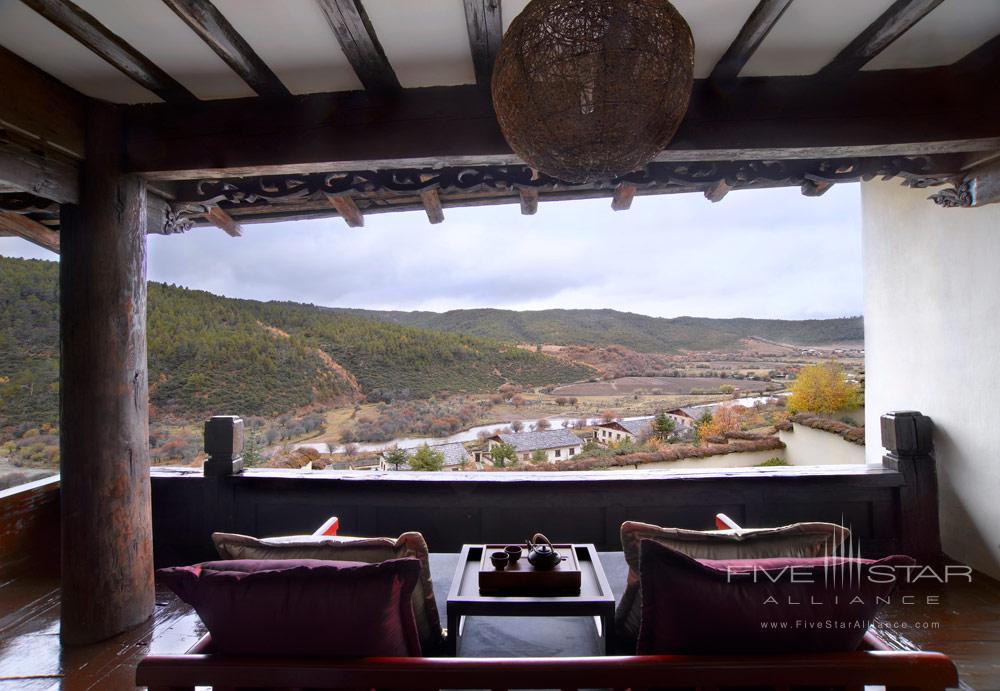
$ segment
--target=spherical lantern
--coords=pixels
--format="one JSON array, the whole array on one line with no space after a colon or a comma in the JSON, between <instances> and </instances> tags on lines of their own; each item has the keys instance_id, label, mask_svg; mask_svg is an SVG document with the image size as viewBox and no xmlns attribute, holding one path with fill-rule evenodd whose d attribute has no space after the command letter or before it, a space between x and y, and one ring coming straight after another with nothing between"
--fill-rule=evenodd
<instances>
[{"instance_id":1,"label":"spherical lantern","mask_svg":"<svg viewBox=\"0 0 1000 691\"><path fill-rule=\"evenodd\" d=\"M670 141L686 112L693 82L694 43L688 24L668 0L532 0L510 26L501 43L492 78L492 95L499 124L512 150L533 167L549 175L570 182L584 182L620 175L642 168Z\"/></svg>"}]
</instances>

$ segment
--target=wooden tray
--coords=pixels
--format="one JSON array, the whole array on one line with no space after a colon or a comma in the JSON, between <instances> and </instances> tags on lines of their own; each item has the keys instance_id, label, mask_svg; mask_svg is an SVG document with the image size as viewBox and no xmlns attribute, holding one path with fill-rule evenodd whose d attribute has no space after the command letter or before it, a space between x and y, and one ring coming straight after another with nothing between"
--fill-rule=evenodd
<instances>
[{"instance_id":1,"label":"wooden tray","mask_svg":"<svg viewBox=\"0 0 1000 691\"><path fill-rule=\"evenodd\" d=\"M493 551L503 551L507 545L484 545L479 567L479 589L481 594L500 595L579 595L581 588L581 570L573 546L569 544L553 544L555 551L566 559L552 569L544 570L537 570L527 561L527 550L522 547L523 551L521 558L513 565L509 565L502 571L496 570L489 558Z\"/></svg>"}]
</instances>

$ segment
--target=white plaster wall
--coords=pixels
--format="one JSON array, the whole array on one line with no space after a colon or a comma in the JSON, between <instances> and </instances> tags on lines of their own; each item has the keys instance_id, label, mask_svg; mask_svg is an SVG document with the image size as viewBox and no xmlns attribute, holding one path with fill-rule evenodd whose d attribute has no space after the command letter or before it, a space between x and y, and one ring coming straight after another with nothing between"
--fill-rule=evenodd
<instances>
[{"instance_id":1,"label":"white plaster wall","mask_svg":"<svg viewBox=\"0 0 1000 691\"><path fill-rule=\"evenodd\" d=\"M649 463L644 463L639 466L640 470L663 469L722 468L745 467L756 466L772 458L779 458L785 461L785 449L776 449L774 450L738 452L701 458L692 458L675 461L668 461Z\"/></svg>"},{"instance_id":2,"label":"white plaster wall","mask_svg":"<svg viewBox=\"0 0 1000 691\"><path fill-rule=\"evenodd\" d=\"M878 417L889 410L916 409L933 418L940 490L940 509L943 547L951 557L1000 578L1000 325L1000 204L976 209L943 209L926 200L928 190L904 188L896 182L875 181L862 184L865 308L867 461L877 463L882 455Z\"/></svg>"},{"instance_id":3,"label":"white plaster wall","mask_svg":"<svg viewBox=\"0 0 1000 691\"><path fill-rule=\"evenodd\" d=\"M779 431L779 438L786 444L785 460L792 465L831 465L862 464L866 462L865 447L847 441L837 434L811 428L797 423L793 423L793 431Z\"/></svg>"}]
</instances>

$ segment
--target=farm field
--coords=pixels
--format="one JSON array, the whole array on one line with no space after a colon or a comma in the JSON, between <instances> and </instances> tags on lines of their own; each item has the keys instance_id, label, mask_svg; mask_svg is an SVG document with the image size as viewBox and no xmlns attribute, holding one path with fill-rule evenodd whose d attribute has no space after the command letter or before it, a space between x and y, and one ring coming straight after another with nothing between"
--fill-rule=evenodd
<instances>
[{"instance_id":1,"label":"farm field","mask_svg":"<svg viewBox=\"0 0 1000 691\"><path fill-rule=\"evenodd\" d=\"M776 387L768 382L727 378L705 377L624 377L616 379L594 382L577 383L556 387L551 392L556 395L573 396L601 396L634 394L639 392L670 394L690 394L699 392L720 391L720 387L726 386L749 392L763 392Z\"/></svg>"}]
</instances>

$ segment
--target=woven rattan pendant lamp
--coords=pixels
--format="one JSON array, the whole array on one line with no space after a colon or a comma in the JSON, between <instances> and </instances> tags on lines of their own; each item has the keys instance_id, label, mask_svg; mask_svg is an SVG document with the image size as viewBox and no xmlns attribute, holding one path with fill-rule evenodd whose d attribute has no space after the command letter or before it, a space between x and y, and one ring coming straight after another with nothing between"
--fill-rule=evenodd
<instances>
[{"instance_id":1,"label":"woven rattan pendant lamp","mask_svg":"<svg viewBox=\"0 0 1000 691\"><path fill-rule=\"evenodd\" d=\"M506 31L496 60L492 80L492 95L499 124L511 148L532 167L566 182L588 182L624 174L644 167L672 138L686 112L693 83L694 42L688 24L668 0L532 0Z\"/></svg>"}]
</instances>

